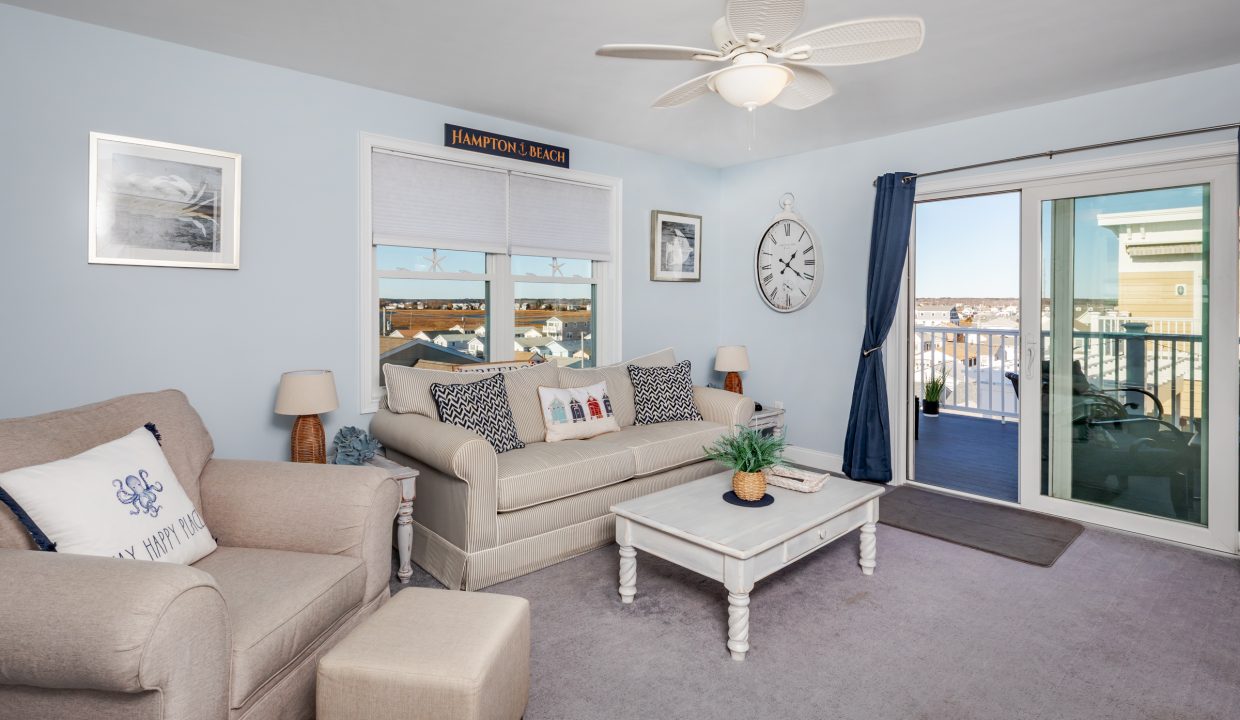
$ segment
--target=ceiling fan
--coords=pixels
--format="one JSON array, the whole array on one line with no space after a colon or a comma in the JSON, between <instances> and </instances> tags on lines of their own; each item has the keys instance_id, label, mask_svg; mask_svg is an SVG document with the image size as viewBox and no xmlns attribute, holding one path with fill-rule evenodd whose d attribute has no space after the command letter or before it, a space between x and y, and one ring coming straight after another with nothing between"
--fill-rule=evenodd
<instances>
[{"instance_id":1,"label":"ceiling fan","mask_svg":"<svg viewBox=\"0 0 1240 720\"><path fill-rule=\"evenodd\" d=\"M727 0L725 15L713 24L711 32L716 49L644 44L609 44L597 49L596 55L623 58L703 61L730 64L719 70L698 76L669 90L652 103L656 109L679 106L713 91L731 104L751 111L769 103L787 109L798 110L810 107L833 95L834 89L825 75L809 66L836 66L872 63L916 52L923 43L924 21L917 17L893 17L856 20L826 26L791 37L802 20L806 0Z\"/></svg>"}]
</instances>

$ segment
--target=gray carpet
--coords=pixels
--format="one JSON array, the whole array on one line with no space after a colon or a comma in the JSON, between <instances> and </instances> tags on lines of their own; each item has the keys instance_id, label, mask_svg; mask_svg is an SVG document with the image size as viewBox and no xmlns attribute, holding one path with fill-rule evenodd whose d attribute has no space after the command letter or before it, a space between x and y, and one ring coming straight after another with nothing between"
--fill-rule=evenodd
<instances>
[{"instance_id":1,"label":"gray carpet","mask_svg":"<svg viewBox=\"0 0 1240 720\"><path fill-rule=\"evenodd\" d=\"M752 595L750 653L745 663L732 662L725 648L726 598L718 584L639 552L636 603L623 607L616 592L617 556L607 547L487 590L530 598L532 611L532 686L526 720L623 720L631 718L726 720L1007 720L1231 720L1240 715L1240 570L1237 561L1089 528L1052 568L1039 568L886 526L879 526L877 573L867 579L857 568L855 532L759 584ZM416 569L415 584L437 586L433 579Z\"/></svg>"},{"instance_id":2,"label":"gray carpet","mask_svg":"<svg viewBox=\"0 0 1240 720\"><path fill-rule=\"evenodd\" d=\"M910 487L899 487L885 494L880 501L880 522L889 525L1035 565L1050 567L1085 529L1075 522L1032 512Z\"/></svg>"}]
</instances>

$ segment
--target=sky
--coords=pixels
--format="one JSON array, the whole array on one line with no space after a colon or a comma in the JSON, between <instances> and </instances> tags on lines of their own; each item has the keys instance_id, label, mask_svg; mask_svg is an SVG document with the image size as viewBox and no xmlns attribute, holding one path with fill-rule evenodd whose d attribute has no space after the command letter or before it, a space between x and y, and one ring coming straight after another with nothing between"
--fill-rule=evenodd
<instances>
[{"instance_id":1,"label":"sky","mask_svg":"<svg viewBox=\"0 0 1240 720\"><path fill-rule=\"evenodd\" d=\"M945 297L984 297L1015 298L1019 296L1020 192L1015 192L919 203L916 207L915 241L916 257L916 296L920 298ZM1075 199L1075 296L1081 298L1115 298L1118 291L1118 239L1112 230L1097 225L1097 215L1107 213L1198 206L1205 202L1204 186L1181 187ZM1050 203L1045 203L1043 224L1048 224Z\"/></svg>"},{"instance_id":2,"label":"sky","mask_svg":"<svg viewBox=\"0 0 1240 720\"><path fill-rule=\"evenodd\" d=\"M1020 193L1005 193L939 201L917 203L915 211L916 297L984 297L1017 298L1019 292Z\"/></svg>"},{"instance_id":3,"label":"sky","mask_svg":"<svg viewBox=\"0 0 1240 720\"><path fill-rule=\"evenodd\" d=\"M385 279L380 278L380 297L408 299L483 299L486 294L485 281ZM552 258L512 255L512 273L516 281L515 294L516 299L531 297L542 298L588 298L591 293L590 286L578 284L542 283L520 282L521 277L527 275L551 275L553 270L551 266ZM382 269L400 269L421 272L431 271L432 251L428 249L387 246L377 246L376 251L377 268ZM447 273L473 273L481 275L486 272L485 254L480 252L438 251L433 257L439 261L439 271ZM559 259L558 275L565 277L587 277L591 271L591 261L576 259Z\"/></svg>"}]
</instances>

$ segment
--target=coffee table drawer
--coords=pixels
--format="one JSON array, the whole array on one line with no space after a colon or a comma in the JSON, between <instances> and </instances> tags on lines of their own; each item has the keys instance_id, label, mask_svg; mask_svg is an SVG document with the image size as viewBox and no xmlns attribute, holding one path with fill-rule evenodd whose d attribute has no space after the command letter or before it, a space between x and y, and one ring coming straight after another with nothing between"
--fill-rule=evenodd
<instances>
[{"instance_id":1,"label":"coffee table drawer","mask_svg":"<svg viewBox=\"0 0 1240 720\"><path fill-rule=\"evenodd\" d=\"M791 538L783 543L783 562L788 563L794 561L803 555L820 547L859 527L868 521L867 506L862 505Z\"/></svg>"}]
</instances>

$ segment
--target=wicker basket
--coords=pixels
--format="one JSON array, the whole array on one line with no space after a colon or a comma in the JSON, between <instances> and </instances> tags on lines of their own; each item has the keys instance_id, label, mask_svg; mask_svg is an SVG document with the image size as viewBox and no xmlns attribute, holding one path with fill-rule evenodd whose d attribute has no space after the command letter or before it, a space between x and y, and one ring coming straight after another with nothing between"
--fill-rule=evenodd
<instances>
[{"instance_id":1,"label":"wicker basket","mask_svg":"<svg viewBox=\"0 0 1240 720\"><path fill-rule=\"evenodd\" d=\"M746 472L736 471L733 476L732 483L734 493L742 500L751 502L760 500L765 496L767 483L765 472Z\"/></svg>"}]
</instances>

